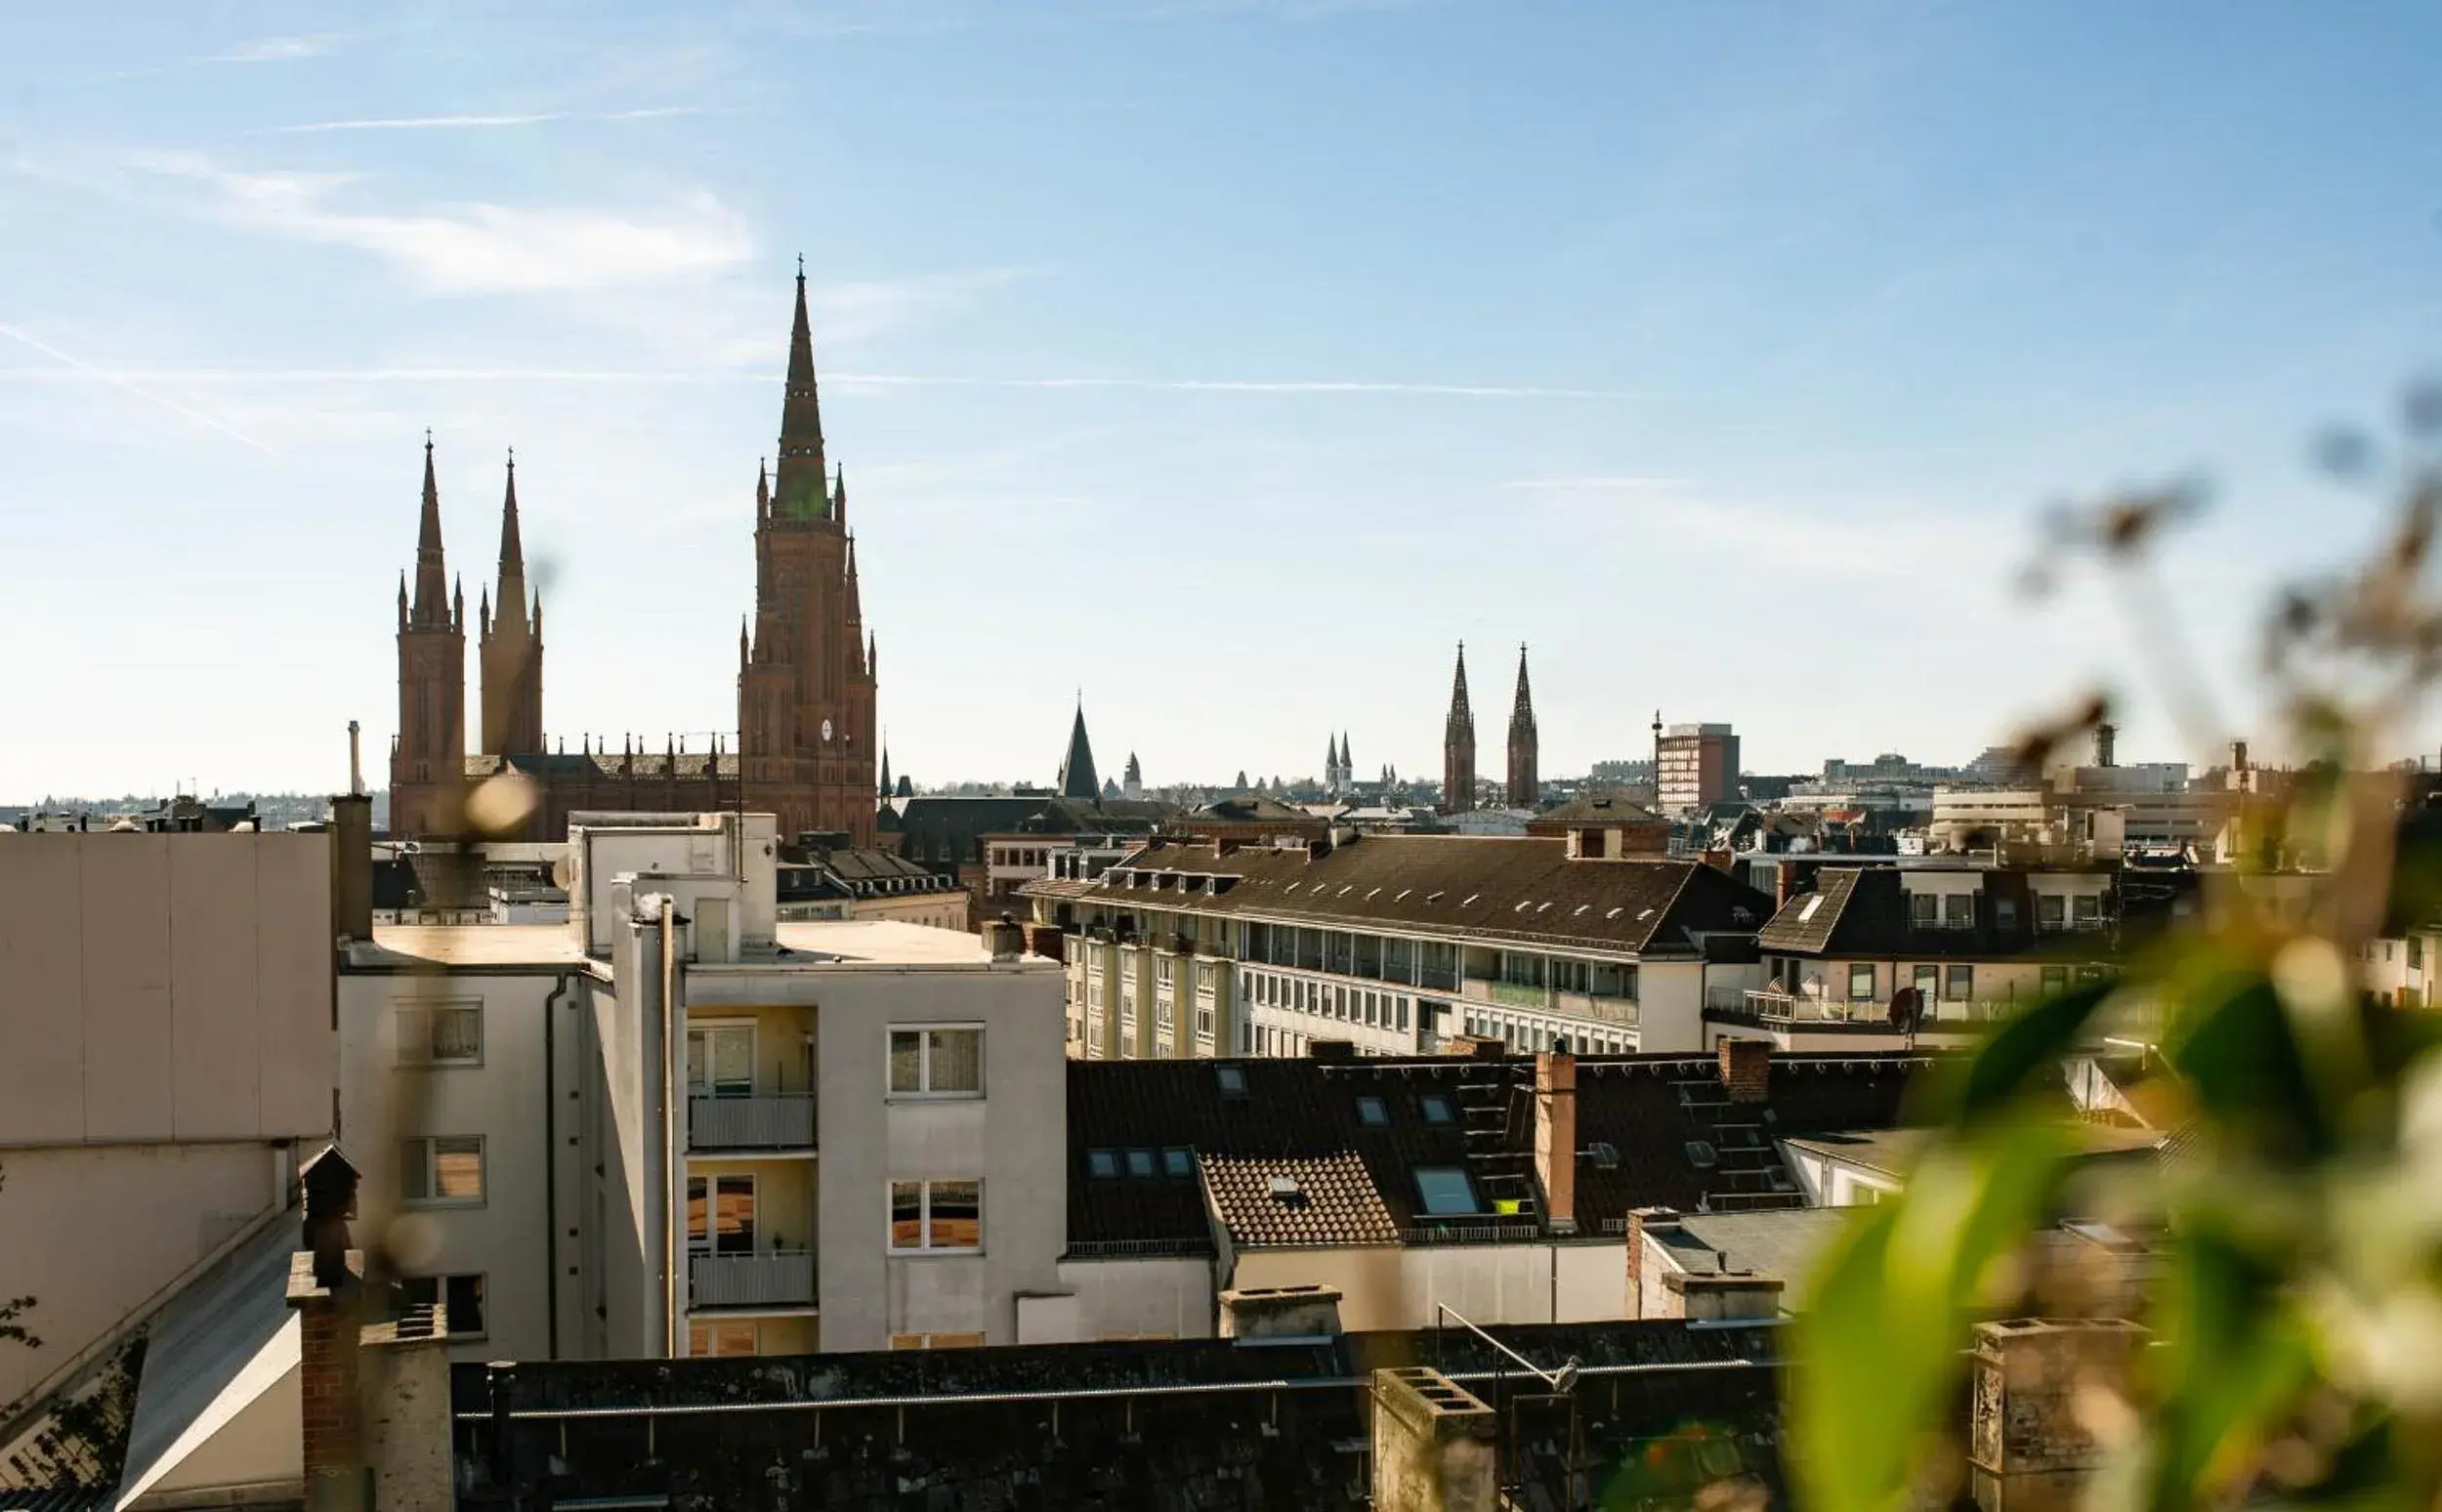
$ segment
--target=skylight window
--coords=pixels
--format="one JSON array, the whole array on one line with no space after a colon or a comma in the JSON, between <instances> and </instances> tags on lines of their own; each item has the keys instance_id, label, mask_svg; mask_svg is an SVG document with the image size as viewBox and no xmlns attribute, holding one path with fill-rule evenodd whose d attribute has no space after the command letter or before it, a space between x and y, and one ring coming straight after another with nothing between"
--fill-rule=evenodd
<instances>
[{"instance_id":1,"label":"skylight window","mask_svg":"<svg viewBox=\"0 0 2442 1512\"><path fill-rule=\"evenodd\" d=\"M1087 1152L1089 1175L1098 1179L1110 1179L1117 1176L1117 1163L1115 1151L1106 1149L1094 1149Z\"/></svg>"},{"instance_id":2,"label":"skylight window","mask_svg":"<svg viewBox=\"0 0 2442 1512\"><path fill-rule=\"evenodd\" d=\"M1216 1066L1216 1077L1220 1091L1227 1097L1244 1097L1247 1089L1243 1069L1234 1065Z\"/></svg>"},{"instance_id":3,"label":"skylight window","mask_svg":"<svg viewBox=\"0 0 2442 1512\"><path fill-rule=\"evenodd\" d=\"M1378 887L1374 887L1366 894L1366 901L1370 902L1380 893L1381 889Z\"/></svg>"},{"instance_id":4,"label":"skylight window","mask_svg":"<svg viewBox=\"0 0 2442 1512\"><path fill-rule=\"evenodd\" d=\"M1173 1147L1162 1151L1163 1167L1165 1175L1175 1179L1184 1179L1193 1175L1194 1165L1191 1152L1187 1148Z\"/></svg>"},{"instance_id":5,"label":"skylight window","mask_svg":"<svg viewBox=\"0 0 2442 1512\"><path fill-rule=\"evenodd\" d=\"M1428 895L1424 901L1427 903L1437 903L1446 895L1441 891L1438 890Z\"/></svg>"},{"instance_id":6,"label":"skylight window","mask_svg":"<svg viewBox=\"0 0 2442 1512\"><path fill-rule=\"evenodd\" d=\"M1306 1199L1303 1190L1294 1177L1284 1175L1274 1175L1267 1178L1267 1192L1274 1200L1290 1205L1303 1205Z\"/></svg>"},{"instance_id":7,"label":"skylight window","mask_svg":"<svg viewBox=\"0 0 2442 1512\"><path fill-rule=\"evenodd\" d=\"M1623 910L1623 906L1615 906L1606 911L1605 916L1607 920L1616 920Z\"/></svg>"},{"instance_id":8,"label":"skylight window","mask_svg":"<svg viewBox=\"0 0 2442 1512\"><path fill-rule=\"evenodd\" d=\"M1383 1099L1377 1096L1361 1096L1356 1099L1356 1107L1361 1122L1367 1126L1377 1127L1386 1126L1388 1122L1387 1110Z\"/></svg>"},{"instance_id":9,"label":"skylight window","mask_svg":"<svg viewBox=\"0 0 2442 1512\"><path fill-rule=\"evenodd\" d=\"M1424 1212L1431 1215L1471 1215L1480 1211L1471 1183L1464 1170L1457 1167L1418 1167L1414 1173Z\"/></svg>"},{"instance_id":10,"label":"skylight window","mask_svg":"<svg viewBox=\"0 0 2442 1512\"><path fill-rule=\"evenodd\" d=\"M1538 914L1549 910L1553 904L1549 902L1545 902L1537 906L1536 910Z\"/></svg>"},{"instance_id":11,"label":"skylight window","mask_svg":"<svg viewBox=\"0 0 2442 1512\"><path fill-rule=\"evenodd\" d=\"M1608 1142L1595 1142L1584 1152L1584 1155L1598 1168L1607 1170L1619 1168L1620 1155L1617 1147Z\"/></svg>"},{"instance_id":12,"label":"skylight window","mask_svg":"<svg viewBox=\"0 0 2442 1512\"><path fill-rule=\"evenodd\" d=\"M1590 904L1579 904L1573 912L1573 917L1581 916L1590 910Z\"/></svg>"},{"instance_id":13,"label":"skylight window","mask_svg":"<svg viewBox=\"0 0 2442 1512\"><path fill-rule=\"evenodd\" d=\"M1419 1111L1426 1123L1446 1125L1453 1121L1453 1111L1447 1098L1439 1094L1427 1094L1419 1099Z\"/></svg>"},{"instance_id":14,"label":"skylight window","mask_svg":"<svg viewBox=\"0 0 2442 1512\"><path fill-rule=\"evenodd\" d=\"M1461 903L1459 906L1463 907L1471 905L1482 895L1478 894L1469 894Z\"/></svg>"},{"instance_id":15,"label":"skylight window","mask_svg":"<svg viewBox=\"0 0 2442 1512\"><path fill-rule=\"evenodd\" d=\"M1711 1169L1717 1164L1718 1156L1713 1147L1705 1141L1688 1141L1683 1148L1690 1162L1700 1169Z\"/></svg>"},{"instance_id":16,"label":"skylight window","mask_svg":"<svg viewBox=\"0 0 2442 1512\"><path fill-rule=\"evenodd\" d=\"M1798 922L1802 923L1811 920L1823 902L1823 894L1817 893L1809 897L1799 911Z\"/></svg>"},{"instance_id":17,"label":"skylight window","mask_svg":"<svg viewBox=\"0 0 2442 1512\"><path fill-rule=\"evenodd\" d=\"M1152 1150L1140 1149L1129 1149L1125 1154L1128 1176L1138 1179L1150 1179L1155 1173L1155 1157Z\"/></svg>"},{"instance_id":18,"label":"skylight window","mask_svg":"<svg viewBox=\"0 0 2442 1512\"><path fill-rule=\"evenodd\" d=\"M1409 897L1413 889L1403 889L1394 897L1394 903L1404 903Z\"/></svg>"}]
</instances>

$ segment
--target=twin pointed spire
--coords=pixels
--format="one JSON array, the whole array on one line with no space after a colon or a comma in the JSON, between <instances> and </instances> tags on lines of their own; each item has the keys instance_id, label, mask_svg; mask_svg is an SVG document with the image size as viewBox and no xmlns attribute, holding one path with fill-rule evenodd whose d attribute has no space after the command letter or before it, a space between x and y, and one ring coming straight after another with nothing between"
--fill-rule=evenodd
<instances>
[{"instance_id":1,"label":"twin pointed spire","mask_svg":"<svg viewBox=\"0 0 2442 1512\"><path fill-rule=\"evenodd\" d=\"M503 624L524 629L529 596L526 584L517 494L514 448L508 453L498 565L498 608ZM532 601L539 615L539 597Z\"/></svg>"},{"instance_id":2,"label":"twin pointed spire","mask_svg":"<svg viewBox=\"0 0 2442 1512\"><path fill-rule=\"evenodd\" d=\"M1453 730L1462 725L1472 732L1472 718L1467 686L1463 640L1458 644L1453 694L1447 724Z\"/></svg>"},{"instance_id":3,"label":"twin pointed spire","mask_svg":"<svg viewBox=\"0 0 2442 1512\"><path fill-rule=\"evenodd\" d=\"M1513 738L1522 734L1532 738L1536 728L1529 678L1526 644L1521 644L1510 730Z\"/></svg>"},{"instance_id":4,"label":"twin pointed spire","mask_svg":"<svg viewBox=\"0 0 2442 1512\"><path fill-rule=\"evenodd\" d=\"M417 625L431 626L445 620L448 613L448 584L442 541L432 435L428 430L426 437L415 581L410 616Z\"/></svg>"}]
</instances>

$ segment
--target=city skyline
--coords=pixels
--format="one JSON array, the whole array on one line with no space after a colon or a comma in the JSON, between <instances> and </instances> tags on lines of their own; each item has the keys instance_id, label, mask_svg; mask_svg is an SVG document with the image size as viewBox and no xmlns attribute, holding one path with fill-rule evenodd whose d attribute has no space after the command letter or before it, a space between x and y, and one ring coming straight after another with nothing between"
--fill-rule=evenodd
<instances>
[{"instance_id":1,"label":"city skyline","mask_svg":"<svg viewBox=\"0 0 2442 1512\"><path fill-rule=\"evenodd\" d=\"M771 454L787 273L806 253L830 442L857 495L866 610L892 662L879 712L896 770L924 780L1050 780L1078 689L1106 765L1139 753L1150 783L1312 773L1319 736L1349 730L1360 773L1435 771L1453 642L1486 651L1478 702L1502 708L1508 647L1531 646L1545 774L1646 755L1650 717L1735 725L1755 772L1798 772L1890 748L1954 765L2097 678L2125 693L2124 759L2211 759L2165 721L2111 596L2084 582L2040 613L2013 596L2045 500L2203 472L2219 495L2168 580L2239 735L2277 761L2275 731L2242 696L2254 617L2279 576L2346 556L2378 510L2321 483L2304 460L2321 426L2382 419L2435 351L2434 103L2417 93L2413 11L2310 37L2236 15L2206 36L2166 18L1891 7L1753 30L1725 16L1584 17L1548 9L1277 3L1131 8L634 12L574 47L547 21L449 11L276 11L247 25L162 9L138 44L101 46L41 16L0 79L0 202L28 233L0 249L0 397L15 560L0 633L46 651L0 745L0 794L339 786L352 717L377 774L395 713L389 590L413 546L423 430L431 426L451 565L475 578L496 527L501 459L516 446L527 544L554 631L546 735L735 724L734 659L757 456Z\"/></svg>"}]
</instances>

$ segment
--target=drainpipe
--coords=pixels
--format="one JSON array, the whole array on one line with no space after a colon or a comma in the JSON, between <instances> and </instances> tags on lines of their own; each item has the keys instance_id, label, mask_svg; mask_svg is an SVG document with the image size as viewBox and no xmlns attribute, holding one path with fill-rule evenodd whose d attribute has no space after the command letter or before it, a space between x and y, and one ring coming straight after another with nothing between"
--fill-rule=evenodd
<instances>
[{"instance_id":1,"label":"drainpipe","mask_svg":"<svg viewBox=\"0 0 2442 1512\"><path fill-rule=\"evenodd\" d=\"M562 1222L557 1201L557 1168L562 1155L557 1114L556 1010L573 986L573 973L564 973L546 999L544 1016L546 1161L545 1165L547 1231L545 1251L547 1260L546 1284L549 1359L560 1359L559 1279L561 1274L559 1243Z\"/></svg>"}]
</instances>

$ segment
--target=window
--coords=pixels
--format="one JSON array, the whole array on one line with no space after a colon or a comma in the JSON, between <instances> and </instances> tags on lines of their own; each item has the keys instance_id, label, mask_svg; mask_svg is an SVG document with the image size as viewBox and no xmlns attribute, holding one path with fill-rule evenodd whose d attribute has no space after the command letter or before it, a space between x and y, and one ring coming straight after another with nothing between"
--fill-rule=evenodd
<instances>
[{"instance_id":1,"label":"window","mask_svg":"<svg viewBox=\"0 0 2442 1512\"><path fill-rule=\"evenodd\" d=\"M484 1334L484 1277L479 1274L400 1278L400 1298L405 1305L432 1307L442 1310L452 1342Z\"/></svg>"},{"instance_id":2,"label":"window","mask_svg":"<svg viewBox=\"0 0 2442 1512\"><path fill-rule=\"evenodd\" d=\"M1243 1097L1247 1090L1243 1068L1231 1065L1223 1065L1216 1068L1216 1076L1219 1089L1223 1095L1233 1097Z\"/></svg>"},{"instance_id":3,"label":"window","mask_svg":"<svg viewBox=\"0 0 2442 1512\"><path fill-rule=\"evenodd\" d=\"M1938 968L1928 964L1921 964L1914 967L1912 984L1918 995L1920 1011L1927 1011L1938 995Z\"/></svg>"},{"instance_id":4,"label":"window","mask_svg":"<svg viewBox=\"0 0 2442 1512\"><path fill-rule=\"evenodd\" d=\"M2422 939L2411 934L2406 940L2406 955L2408 967L2413 970L2422 970Z\"/></svg>"},{"instance_id":5,"label":"window","mask_svg":"<svg viewBox=\"0 0 2442 1512\"><path fill-rule=\"evenodd\" d=\"M2010 932L2016 928L2017 901L2013 898L1996 898L1993 902L1993 916L1995 928Z\"/></svg>"},{"instance_id":6,"label":"window","mask_svg":"<svg viewBox=\"0 0 2442 1512\"><path fill-rule=\"evenodd\" d=\"M1939 896L1934 894L1920 892L1909 894L1912 927L1930 930L1938 925Z\"/></svg>"},{"instance_id":7,"label":"window","mask_svg":"<svg viewBox=\"0 0 2442 1512\"><path fill-rule=\"evenodd\" d=\"M1974 969L1972 964L1955 963L1947 966L1946 998L1955 1002L1963 1002L1972 1000L1974 992Z\"/></svg>"},{"instance_id":8,"label":"window","mask_svg":"<svg viewBox=\"0 0 2442 1512\"><path fill-rule=\"evenodd\" d=\"M1155 1155L1153 1151L1145 1149L1131 1149L1125 1152L1125 1157L1127 1173L1131 1178L1149 1179L1155 1174Z\"/></svg>"},{"instance_id":9,"label":"window","mask_svg":"<svg viewBox=\"0 0 2442 1512\"><path fill-rule=\"evenodd\" d=\"M2100 894L2082 894L2075 897L2072 903L2073 922L2080 927L2093 926L2100 923L2102 900Z\"/></svg>"},{"instance_id":10,"label":"window","mask_svg":"<svg viewBox=\"0 0 2442 1512\"><path fill-rule=\"evenodd\" d=\"M1117 1159L1115 1152L1107 1149L1094 1149L1087 1152L1088 1172L1090 1176L1099 1179L1116 1178L1117 1173Z\"/></svg>"},{"instance_id":11,"label":"window","mask_svg":"<svg viewBox=\"0 0 2442 1512\"><path fill-rule=\"evenodd\" d=\"M756 1246L756 1184L752 1174L730 1174L713 1177L690 1176L687 1182L688 1209L688 1241L691 1254L752 1254Z\"/></svg>"},{"instance_id":12,"label":"window","mask_svg":"<svg viewBox=\"0 0 2442 1512\"><path fill-rule=\"evenodd\" d=\"M1871 962L1851 963L1849 970L1848 998L1853 1002L1872 1002L1875 995L1875 967Z\"/></svg>"},{"instance_id":13,"label":"window","mask_svg":"<svg viewBox=\"0 0 2442 1512\"><path fill-rule=\"evenodd\" d=\"M404 1202L431 1204L482 1204L484 1196L484 1144L481 1136L431 1136L406 1139L401 1146L401 1196Z\"/></svg>"},{"instance_id":14,"label":"window","mask_svg":"<svg viewBox=\"0 0 2442 1512\"><path fill-rule=\"evenodd\" d=\"M889 1247L892 1252L973 1252L981 1249L981 1182L977 1180L892 1181L889 1185L890 1223Z\"/></svg>"},{"instance_id":15,"label":"window","mask_svg":"<svg viewBox=\"0 0 2442 1512\"><path fill-rule=\"evenodd\" d=\"M754 1028L752 1024L691 1026L687 1034L688 1083L692 1095L725 1098L751 1096L753 1092Z\"/></svg>"},{"instance_id":16,"label":"window","mask_svg":"<svg viewBox=\"0 0 2442 1512\"><path fill-rule=\"evenodd\" d=\"M2043 966L2041 972L2041 991L2047 996L2066 990L2069 981L2068 969L2064 966Z\"/></svg>"},{"instance_id":17,"label":"window","mask_svg":"<svg viewBox=\"0 0 2442 1512\"><path fill-rule=\"evenodd\" d=\"M750 1321L724 1320L712 1322L691 1322L688 1354L697 1358L750 1356L759 1353L759 1335L756 1323Z\"/></svg>"},{"instance_id":18,"label":"window","mask_svg":"<svg viewBox=\"0 0 2442 1512\"><path fill-rule=\"evenodd\" d=\"M397 1014L397 1061L402 1065L480 1065L482 1058L482 1012L480 1002L422 1005L400 1008Z\"/></svg>"},{"instance_id":19,"label":"window","mask_svg":"<svg viewBox=\"0 0 2442 1512\"><path fill-rule=\"evenodd\" d=\"M2038 897L2038 927L2042 930L2060 930L2066 926L2066 900L2059 894L2044 894Z\"/></svg>"},{"instance_id":20,"label":"window","mask_svg":"<svg viewBox=\"0 0 2442 1512\"><path fill-rule=\"evenodd\" d=\"M1975 900L1972 894L1948 894L1944 899L1944 926L1950 929L1968 929L1974 926Z\"/></svg>"},{"instance_id":21,"label":"window","mask_svg":"<svg viewBox=\"0 0 2442 1512\"><path fill-rule=\"evenodd\" d=\"M1431 1215L1474 1214L1480 1210L1470 1182L1463 1169L1455 1167L1420 1167L1414 1172L1424 1212Z\"/></svg>"},{"instance_id":22,"label":"window","mask_svg":"<svg viewBox=\"0 0 2442 1512\"><path fill-rule=\"evenodd\" d=\"M952 1097L981 1095L981 1049L983 1030L979 1028L928 1029L895 1029L890 1031L889 1090L896 1095Z\"/></svg>"},{"instance_id":23,"label":"window","mask_svg":"<svg viewBox=\"0 0 2442 1512\"><path fill-rule=\"evenodd\" d=\"M1388 1121L1386 1108L1383 1099L1377 1096L1361 1096L1356 1099L1356 1108L1362 1124L1373 1127L1387 1126Z\"/></svg>"},{"instance_id":24,"label":"window","mask_svg":"<svg viewBox=\"0 0 2442 1512\"><path fill-rule=\"evenodd\" d=\"M1194 1165L1191 1152L1187 1148L1174 1147L1163 1150L1162 1155L1164 1172L1169 1177L1179 1179L1191 1177L1194 1172Z\"/></svg>"},{"instance_id":25,"label":"window","mask_svg":"<svg viewBox=\"0 0 2442 1512\"><path fill-rule=\"evenodd\" d=\"M1426 1123L1447 1125L1453 1121L1452 1108L1447 1098L1440 1094L1427 1094L1419 1099L1419 1111Z\"/></svg>"}]
</instances>

